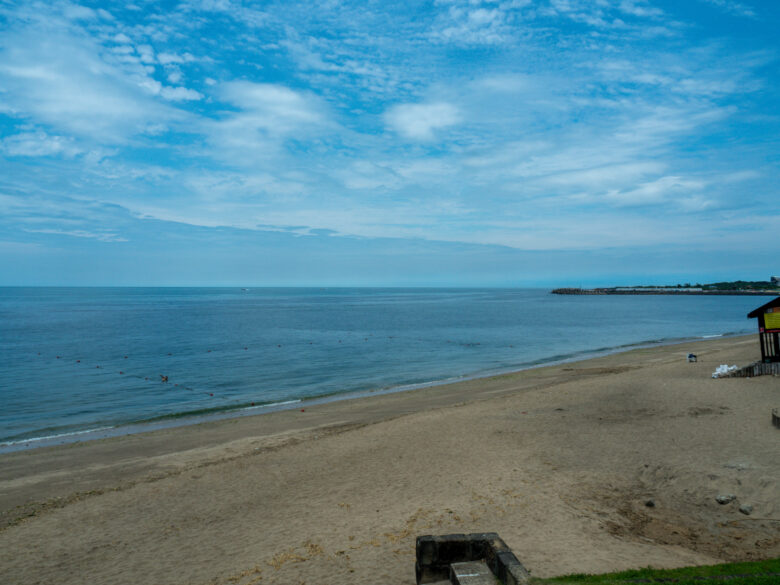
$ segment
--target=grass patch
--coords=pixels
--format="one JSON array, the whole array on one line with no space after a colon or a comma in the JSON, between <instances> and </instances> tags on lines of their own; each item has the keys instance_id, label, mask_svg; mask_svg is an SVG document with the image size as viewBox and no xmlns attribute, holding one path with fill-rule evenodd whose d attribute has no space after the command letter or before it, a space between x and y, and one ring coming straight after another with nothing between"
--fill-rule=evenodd
<instances>
[{"instance_id":1,"label":"grass patch","mask_svg":"<svg viewBox=\"0 0 780 585\"><path fill-rule=\"evenodd\" d=\"M777 585L780 581L780 558L761 561L690 567L666 570L648 568L600 575L576 574L546 579L534 579L534 585L605 585L656 584L667 583L677 585L713 585L721 583L725 585Z\"/></svg>"}]
</instances>

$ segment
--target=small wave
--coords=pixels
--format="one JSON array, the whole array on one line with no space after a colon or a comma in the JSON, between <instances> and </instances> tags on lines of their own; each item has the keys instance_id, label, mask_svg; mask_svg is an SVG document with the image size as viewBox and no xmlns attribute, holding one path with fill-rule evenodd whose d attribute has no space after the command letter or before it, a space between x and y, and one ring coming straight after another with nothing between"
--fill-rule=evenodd
<instances>
[{"instance_id":1,"label":"small wave","mask_svg":"<svg viewBox=\"0 0 780 585\"><path fill-rule=\"evenodd\" d=\"M277 402L258 404L256 404L239 408L241 410L248 410L265 409L272 408L294 404L300 403L303 400L299 399Z\"/></svg>"},{"instance_id":2,"label":"small wave","mask_svg":"<svg viewBox=\"0 0 780 585\"><path fill-rule=\"evenodd\" d=\"M50 441L58 439L73 437L81 435L100 432L116 428L112 426L106 426L62 433L27 438L13 439L0 442L0 448L5 447L9 447L17 445L37 442Z\"/></svg>"},{"instance_id":3,"label":"small wave","mask_svg":"<svg viewBox=\"0 0 780 585\"><path fill-rule=\"evenodd\" d=\"M210 407L206 408L175 412L168 413L142 419L130 421L122 424L122 426L144 425L154 423L178 420L178 419L210 417L216 415L234 413L245 411L261 409L273 409L281 406L285 406L301 402L301 399L291 399L291 400L276 402L247 402Z\"/></svg>"}]
</instances>

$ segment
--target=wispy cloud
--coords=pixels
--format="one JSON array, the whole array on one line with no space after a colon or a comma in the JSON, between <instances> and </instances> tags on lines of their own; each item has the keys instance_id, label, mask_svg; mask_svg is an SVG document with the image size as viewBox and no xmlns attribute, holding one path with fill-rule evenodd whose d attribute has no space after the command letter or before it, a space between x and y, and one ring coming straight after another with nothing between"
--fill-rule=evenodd
<instances>
[{"instance_id":1,"label":"wispy cloud","mask_svg":"<svg viewBox=\"0 0 780 585\"><path fill-rule=\"evenodd\" d=\"M72 157L84 151L75 145L73 140L59 136L51 136L41 131L36 132L26 132L9 136L0 141L0 149L10 156L38 157L42 156L61 155L68 157Z\"/></svg>"},{"instance_id":2,"label":"wispy cloud","mask_svg":"<svg viewBox=\"0 0 780 585\"><path fill-rule=\"evenodd\" d=\"M0 50L0 81L5 89L4 100L7 109L20 118L43 123L54 129L83 138L95 139L106 143L120 143L160 125L166 125L181 118L180 113L153 99L154 95L163 93L166 89L176 92L175 88L165 88L134 63L128 69L118 64L122 60L112 56L107 59L101 56L102 48L92 40L75 34L59 26L41 25L22 27L4 36Z\"/></svg>"},{"instance_id":3,"label":"wispy cloud","mask_svg":"<svg viewBox=\"0 0 780 585\"><path fill-rule=\"evenodd\" d=\"M386 120L391 127L402 135L413 140L429 141L434 139L436 132L455 125L460 121L460 116L457 108L451 104L444 102L422 104L400 104L392 107L385 114Z\"/></svg>"},{"instance_id":4,"label":"wispy cloud","mask_svg":"<svg viewBox=\"0 0 780 585\"><path fill-rule=\"evenodd\" d=\"M488 45L503 44L512 40L512 29L510 25L514 12L531 3L526 1L510 3L442 1L438 3L447 9L441 14L434 25L431 36L434 41L467 45Z\"/></svg>"},{"instance_id":5,"label":"wispy cloud","mask_svg":"<svg viewBox=\"0 0 780 585\"><path fill-rule=\"evenodd\" d=\"M699 0L701 1L715 6L728 13L746 17L756 17L757 15L755 10L750 5L732 0Z\"/></svg>"},{"instance_id":6,"label":"wispy cloud","mask_svg":"<svg viewBox=\"0 0 780 585\"><path fill-rule=\"evenodd\" d=\"M243 164L267 165L270 161L262 159L280 154L287 140L304 141L322 131L329 123L326 106L315 96L296 91L282 85L236 81L223 84L219 90L219 97L231 107L220 113L217 120L204 121L203 126L210 142L214 147L213 155L217 158Z\"/></svg>"},{"instance_id":7,"label":"wispy cloud","mask_svg":"<svg viewBox=\"0 0 780 585\"><path fill-rule=\"evenodd\" d=\"M128 240L119 236L115 233L110 231L97 231L75 230L41 229L27 229L23 231L30 233L49 234L58 235L62 235L81 238L95 239L102 242L127 242Z\"/></svg>"}]
</instances>

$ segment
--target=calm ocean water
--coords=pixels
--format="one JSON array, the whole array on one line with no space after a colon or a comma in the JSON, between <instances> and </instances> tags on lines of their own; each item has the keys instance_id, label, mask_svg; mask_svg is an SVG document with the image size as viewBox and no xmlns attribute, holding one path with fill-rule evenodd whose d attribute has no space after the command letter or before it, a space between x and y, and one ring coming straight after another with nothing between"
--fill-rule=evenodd
<instances>
[{"instance_id":1,"label":"calm ocean water","mask_svg":"<svg viewBox=\"0 0 780 585\"><path fill-rule=\"evenodd\" d=\"M388 390L462 377L485 375L644 344L754 331L755 325L745 315L764 301L749 297L599 296L557 296L546 290L496 289L274 289L204 288L0 288L0 451L26 447L69 439L96 428L126 433L136 422L190 422L194 416L243 410L324 396Z\"/></svg>"}]
</instances>

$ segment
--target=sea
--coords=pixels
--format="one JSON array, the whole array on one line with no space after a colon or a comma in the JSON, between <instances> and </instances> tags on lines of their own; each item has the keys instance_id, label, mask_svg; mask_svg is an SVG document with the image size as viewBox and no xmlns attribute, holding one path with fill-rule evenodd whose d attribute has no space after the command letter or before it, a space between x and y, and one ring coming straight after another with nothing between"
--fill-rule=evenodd
<instances>
[{"instance_id":1,"label":"sea","mask_svg":"<svg viewBox=\"0 0 780 585\"><path fill-rule=\"evenodd\" d=\"M756 324L745 316L763 300L744 296L560 296L541 289L393 288L96 288L0 287L0 452L31 448L275 410L355 396L398 391L596 356L632 348L753 332Z\"/></svg>"}]
</instances>

